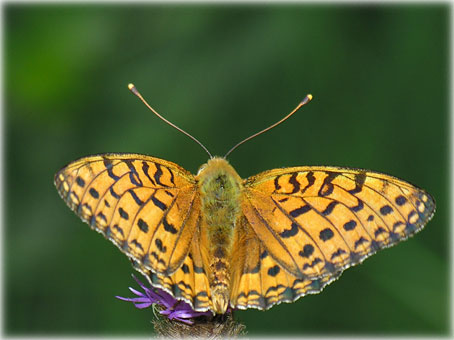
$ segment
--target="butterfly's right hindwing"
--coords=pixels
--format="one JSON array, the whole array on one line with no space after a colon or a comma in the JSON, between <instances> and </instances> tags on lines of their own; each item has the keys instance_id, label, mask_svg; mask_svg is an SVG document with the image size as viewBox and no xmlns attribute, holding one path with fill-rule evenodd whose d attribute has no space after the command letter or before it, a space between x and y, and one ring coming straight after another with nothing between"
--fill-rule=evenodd
<instances>
[{"instance_id":1,"label":"butterfly's right hindwing","mask_svg":"<svg viewBox=\"0 0 454 340\"><path fill-rule=\"evenodd\" d=\"M182 264L188 253L196 225L192 216L198 216L199 206L193 206L197 193L193 175L177 165L167 161L147 156L135 154L106 154L83 158L71 163L59 171L55 176L55 184L61 196L70 208L84 221L111 241L145 270L151 270L158 273L169 274L175 272Z\"/></svg>"}]
</instances>

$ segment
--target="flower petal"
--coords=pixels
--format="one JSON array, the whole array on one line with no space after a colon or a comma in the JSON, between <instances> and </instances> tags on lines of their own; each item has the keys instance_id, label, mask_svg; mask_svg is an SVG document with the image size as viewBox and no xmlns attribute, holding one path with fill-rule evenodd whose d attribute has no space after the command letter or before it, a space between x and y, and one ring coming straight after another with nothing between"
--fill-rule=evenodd
<instances>
[{"instance_id":1,"label":"flower petal","mask_svg":"<svg viewBox=\"0 0 454 340\"><path fill-rule=\"evenodd\" d=\"M149 307L154 304L160 305L163 309L159 311L160 315L166 316L169 320L176 320L190 325L194 323L192 319L201 316L210 316L213 314L209 311L205 312L195 312L187 302L175 299L172 295L161 289L154 287L148 288L133 275L132 275L134 279L144 292L142 292L133 288L129 287L130 291L138 297L128 298L117 296L115 297L119 299L125 301L133 302L136 308L143 309Z\"/></svg>"},{"instance_id":2,"label":"flower petal","mask_svg":"<svg viewBox=\"0 0 454 340\"><path fill-rule=\"evenodd\" d=\"M150 307L152 304L151 302L143 303L136 303L134 302L135 307L139 309L142 309Z\"/></svg>"}]
</instances>

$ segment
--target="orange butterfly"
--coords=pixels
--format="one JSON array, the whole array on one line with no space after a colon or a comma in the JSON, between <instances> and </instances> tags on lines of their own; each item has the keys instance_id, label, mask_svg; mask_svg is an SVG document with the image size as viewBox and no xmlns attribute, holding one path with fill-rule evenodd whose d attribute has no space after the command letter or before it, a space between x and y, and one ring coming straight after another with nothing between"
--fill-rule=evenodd
<instances>
[{"instance_id":1,"label":"orange butterfly","mask_svg":"<svg viewBox=\"0 0 454 340\"><path fill-rule=\"evenodd\" d=\"M391 246L421 230L434 214L435 202L427 192L394 177L366 170L319 166L306 166L270 170L243 180L224 158L211 157L195 176L173 162L138 154L104 154L82 158L69 164L55 175L55 184L61 196L71 209L93 228L111 241L132 260L134 267L148 278L150 283L191 304L194 310L224 313L228 307L243 309L250 308L267 309L280 302L292 302L304 295L319 292L349 267L357 264L380 249ZM309 94L301 104L286 117L261 133L279 124L311 99ZM162 119L143 99L131 84L130 89L154 112Z\"/></svg>"}]
</instances>

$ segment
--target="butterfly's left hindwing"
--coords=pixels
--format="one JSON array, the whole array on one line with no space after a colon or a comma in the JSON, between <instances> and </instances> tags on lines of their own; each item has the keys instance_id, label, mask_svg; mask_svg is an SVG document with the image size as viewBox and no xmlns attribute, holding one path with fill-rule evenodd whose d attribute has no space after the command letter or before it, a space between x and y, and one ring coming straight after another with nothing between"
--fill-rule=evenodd
<instances>
[{"instance_id":1,"label":"butterfly's left hindwing","mask_svg":"<svg viewBox=\"0 0 454 340\"><path fill-rule=\"evenodd\" d=\"M158 273L169 274L175 272L182 264L188 253L196 225L196 219L199 214L199 206L194 205L197 193L193 175L175 164L167 161L147 156L134 154L106 154L97 156L86 157L71 163L59 171L55 176L55 184L60 194L69 207L87 223L110 240L144 270L152 270Z\"/></svg>"},{"instance_id":2,"label":"butterfly's left hindwing","mask_svg":"<svg viewBox=\"0 0 454 340\"><path fill-rule=\"evenodd\" d=\"M191 244L189 254L185 259L183 264L176 272L169 276L148 272L144 273L152 284L153 286L161 288L172 294L175 298L183 300L191 304L192 308L197 311L201 311L214 310L211 298L211 292L208 277L204 267L201 252L203 248L200 237L200 229L197 227Z\"/></svg>"},{"instance_id":3,"label":"butterfly's left hindwing","mask_svg":"<svg viewBox=\"0 0 454 340\"><path fill-rule=\"evenodd\" d=\"M307 294L316 293L320 292L324 286L336 277L328 277L312 280L305 278L297 277L284 270L278 262L271 256L257 236L246 218L244 216L235 227L237 237L232 255L232 275L230 303L231 307L241 309L254 308L264 310L268 309L274 305L283 302L292 302Z\"/></svg>"}]
</instances>

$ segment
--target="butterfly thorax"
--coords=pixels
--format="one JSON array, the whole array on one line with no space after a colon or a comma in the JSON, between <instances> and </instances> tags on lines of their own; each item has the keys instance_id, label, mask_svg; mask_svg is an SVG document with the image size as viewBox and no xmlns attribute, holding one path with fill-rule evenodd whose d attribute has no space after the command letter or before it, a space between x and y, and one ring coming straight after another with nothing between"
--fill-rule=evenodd
<instances>
[{"instance_id":1,"label":"butterfly thorax","mask_svg":"<svg viewBox=\"0 0 454 340\"><path fill-rule=\"evenodd\" d=\"M200 170L197 176L200 194L202 215L201 238L206 240L207 248L201 251L206 253L205 260L205 269L209 274L209 280L211 288L213 304L216 313L225 313L229 302L230 264L228 260L230 258L233 244L235 225L240 215L241 210L240 198L243 187L241 178L225 159L221 158L212 158Z\"/></svg>"}]
</instances>

